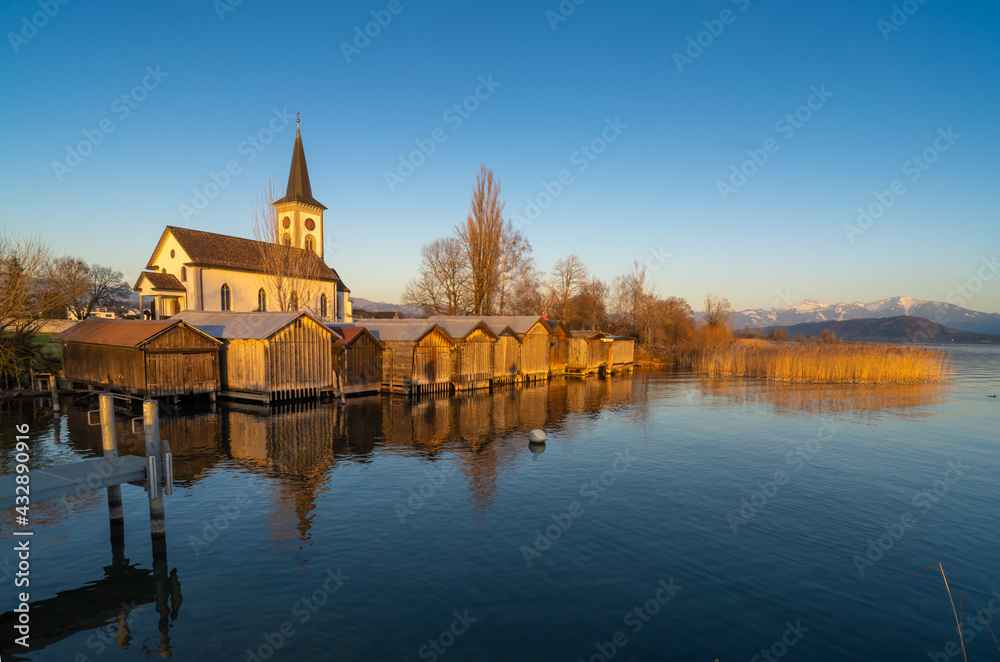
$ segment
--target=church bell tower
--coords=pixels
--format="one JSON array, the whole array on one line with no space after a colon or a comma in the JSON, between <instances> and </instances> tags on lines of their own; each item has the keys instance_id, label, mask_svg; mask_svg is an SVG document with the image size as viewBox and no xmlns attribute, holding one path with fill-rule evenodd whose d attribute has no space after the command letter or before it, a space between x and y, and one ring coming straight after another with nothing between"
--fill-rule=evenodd
<instances>
[{"instance_id":1,"label":"church bell tower","mask_svg":"<svg viewBox=\"0 0 1000 662\"><path fill-rule=\"evenodd\" d=\"M284 197L272 203L275 209L278 227L276 237L284 244L313 251L322 259L324 258L324 234L323 215L326 207L313 198L300 131L298 127L296 135L286 193Z\"/></svg>"}]
</instances>

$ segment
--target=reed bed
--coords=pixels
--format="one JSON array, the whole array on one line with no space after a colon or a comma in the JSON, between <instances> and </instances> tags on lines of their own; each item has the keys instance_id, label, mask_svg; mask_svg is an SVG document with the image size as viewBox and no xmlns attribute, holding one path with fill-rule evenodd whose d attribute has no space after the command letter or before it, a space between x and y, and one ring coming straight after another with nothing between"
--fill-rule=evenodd
<instances>
[{"instance_id":1,"label":"reed bed","mask_svg":"<svg viewBox=\"0 0 1000 662\"><path fill-rule=\"evenodd\" d=\"M688 356L692 369L710 376L750 377L789 383L862 384L915 384L948 380L954 376L950 354L914 346L883 345L870 343L795 343L760 340L736 340L725 345L693 351Z\"/></svg>"}]
</instances>

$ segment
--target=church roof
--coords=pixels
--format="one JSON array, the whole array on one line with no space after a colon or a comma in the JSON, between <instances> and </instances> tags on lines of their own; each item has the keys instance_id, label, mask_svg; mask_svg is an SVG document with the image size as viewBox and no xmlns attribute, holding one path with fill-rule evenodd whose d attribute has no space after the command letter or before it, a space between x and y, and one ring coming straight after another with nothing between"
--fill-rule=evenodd
<instances>
[{"instance_id":1,"label":"church roof","mask_svg":"<svg viewBox=\"0 0 1000 662\"><path fill-rule=\"evenodd\" d=\"M145 278L150 284L153 289L162 290L185 291L183 284L172 274L156 272L147 272L143 271L140 275L133 289L138 291L140 282Z\"/></svg>"},{"instance_id":2,"label":"church roof","mask_svg":"<svg viewBox=\"0 0 1000 662\"><path fill-rule=\"evenodd\" d=\"M339 275L312 251L294 247L167 225L147 265L147 269L155 268L153 261L158 254L168 235L172 234L187 254L192 265L234 269L261 273L263 269L263 257L266 251L282 251L290 254L280 258L284 264L295 264L301 262L303 273L296 276L317 280L341 283Z\"/></svg>"},{"instance_id":3,"label":"church roof","mask_svg":"<svg viewBox=\"0 0 1000 662\"><path fill-rule=\"evenodd\" d=\"M326 210L325 206L313 198L311 188L300 130L297 130L287 188L285 197L275 201L273 204L292 202L299 202Z\"/></svg>"}]
</instances>

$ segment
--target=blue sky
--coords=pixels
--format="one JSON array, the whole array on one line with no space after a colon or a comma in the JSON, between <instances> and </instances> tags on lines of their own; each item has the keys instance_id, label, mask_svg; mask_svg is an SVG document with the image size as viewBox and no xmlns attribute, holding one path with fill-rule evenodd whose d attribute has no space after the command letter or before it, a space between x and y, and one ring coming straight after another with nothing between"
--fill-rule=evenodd
<instances>
[{"instance_id":1,"label":"blue sky","mask_svg":"<svg viewBox=\"0 0 1000 662\"><path fill-rule=\"evenodd\" d=\"M417 268L420 246L448 233L465 217L476 172L485 163L501 180L507 215L525 217L529 199L542 204L524 228L542 270L573 251L606 280L646 262L661 294L684 296L698 310L706 293L727 296L737 310L808 298L837 303L902 295L957 302L976 310L1000 313L1000 278L994 273L1000 203L996 158L1000 150L1000 4L983 1L908 0L647 2L471 1L266 2L255 0L108 2L9 0L0 10L0 70L5 102L0 108L0 187L7 210L1 222L5 232L35 231L64 252L120 269L134 281L166 224L251 237L251 205L270 180L284 188L296 129L286 113L300 112L314 196L326 205L327 258L358 297L394 302ZM181 212L196 197L231 160L239 169L196 216ZM386 182L420 143L434 151L400 181ZM859 206L875 213L859 224ZM67 156L83 141L85 157Z\"/></svg>"}]
</instances>

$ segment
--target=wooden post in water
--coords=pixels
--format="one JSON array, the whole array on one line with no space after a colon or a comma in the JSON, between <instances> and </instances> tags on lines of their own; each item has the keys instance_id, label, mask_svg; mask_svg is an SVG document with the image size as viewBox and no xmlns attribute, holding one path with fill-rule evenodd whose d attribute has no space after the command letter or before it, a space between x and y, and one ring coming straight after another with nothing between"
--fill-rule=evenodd
<instances>
[{"instance_id":1,"label":"wooden post in water","mask_svg":"<svg viewBox=\"0 0 1000 662\"><path fill-rule=\"evenodd\" d=\"M58 378L57 374L53 373L49 375L49 384L53 406L53 410L56 412L60 411L60 406L58 396Z\"/></svg>"},{"instance_id":2,"label":"wooden post in water","mask_svg":"<svg viewBox=\"0 0 1000 662\"><path fill-rule=\"evenodd\" d=\"M154 557L165 554L166 550L164 498L160 483L163 472L163 467L160 458L160 438L158 418L158 404L156 400L144 400L143 405L143 426L148 466L149 484L149 500L150 530Z\"/></svg>"},{"instance_id":3,"label":"wooden post in water","mask_svg":"<svg viewBox=\"0 0 1000 662\"><path fill-rule=\"evenodd\" d=\"M99 396L99 409L103 452L105 459L114 460L118 458L114 409L114 396L108 392ZM111 538L113 548L117 543L122 544L124 537L124 521L121 488L120 484L106 487L107 492ZM55 379L54 374L51 380Z\"/></svg>"}]
</instances>

